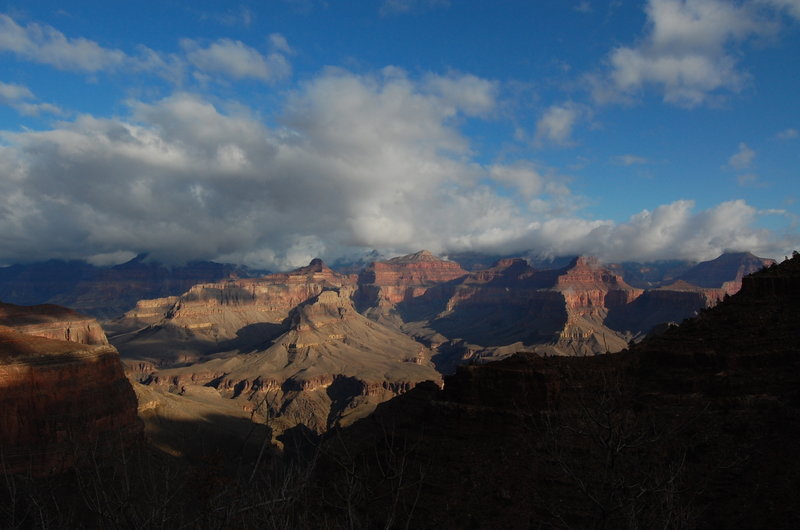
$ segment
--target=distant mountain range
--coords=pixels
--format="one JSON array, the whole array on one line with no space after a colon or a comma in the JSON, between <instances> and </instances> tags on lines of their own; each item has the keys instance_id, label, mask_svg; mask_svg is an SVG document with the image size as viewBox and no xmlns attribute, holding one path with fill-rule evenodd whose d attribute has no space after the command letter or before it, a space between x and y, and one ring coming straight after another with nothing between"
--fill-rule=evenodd
<instances>
[{"instance_id":1,"label":"distant mountain range","mask_svg":"<svg viewBox=\"0 0 800 530\"><path fill-rule=\"evenodd\" d=\"M10 303L25 305L52 303L72 308L99 318L112 318L120 315L134 306L138 300L180 294L198 283L213 281L234 275L244 277L261 274L265 271L252 271L242 266L209 262L194 262L182 266L170 267L147 259L147 255L141 255L125 263L107 267L98 267L83 261L54 260L29 264L21 264L0 268L0 300Z\"/></svg>"}]
</instances>

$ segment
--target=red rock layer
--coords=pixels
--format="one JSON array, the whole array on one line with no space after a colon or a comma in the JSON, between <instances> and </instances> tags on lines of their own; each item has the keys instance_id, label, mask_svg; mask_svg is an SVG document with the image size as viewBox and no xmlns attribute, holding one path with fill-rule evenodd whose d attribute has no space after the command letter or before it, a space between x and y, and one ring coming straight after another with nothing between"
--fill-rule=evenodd
<instances>
[{"instance_id":1,"label":"red rock layer","mask_svg":"<svg viewBox=\"0 0 800 530\"><path fill-rule=\"evenodd\" d=\"M130 384L124 375L117 351L109 345L89 345L25 335L7 327L0 326L0 447L6 471L46 475L64 470L90 451L104 450L137 440L141 437L142 427L137 415L137 402Z\"/></svg>"},{"instance_id":2,"label":"red rock layer","mask_svg":"<svg viewBox=\"0 0 800 530\"><path fill-rule=\"evenodd\" d=\"M555 289L563 294L566 302L568 311L574 314L584 316L592 314L598 314L598 309L608 309L630 303L642 294L644 290L631 287L620 276L601 266L596 259L588 257L579 257L563 273L558 276Z\"/></svg>"},{"instance_id":3,"label":"red rock layer","mask_svg":"<svg viewBox=\"0 0 800 530\"><path fill-rule=\"evenodd\" d=\"M431 287L436 284L453 280L468 274L456 263L438 258L427 251L423 250L417 253L405 256L393 258L387 261L376 261L369 265L359 276L359 298L365 305L377 305L381 300L394 304L405 302L422 295Z\"/></svg>"}]
</instances>

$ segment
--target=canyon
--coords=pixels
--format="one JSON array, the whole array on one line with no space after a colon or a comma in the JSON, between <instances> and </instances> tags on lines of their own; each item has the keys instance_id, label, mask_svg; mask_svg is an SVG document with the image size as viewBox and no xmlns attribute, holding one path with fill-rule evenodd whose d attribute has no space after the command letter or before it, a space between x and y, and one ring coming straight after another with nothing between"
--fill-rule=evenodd
<instances>
[{"instance_id":1,"label":"canyon","mask_svg":"<svg viewBox=\"0 0 800 530\"><path fill-rule=\"evenodd\" d=\"M110 413L95 410L99 424L137 430L130 421L130 387L123 391L118 372L123 369L139 400L139 411L150 437L157 435L157 424L210 417L229 417L266 426L273 444L300 425L318 435L368 416L380 404L429 381L441 387L442 375L455 373L459 366L501 360L521 351L540 356L583 356L620 351L654 331L665 332L668 322L677 322L715 305L741 287L743 275L773 263L748 254L726 254L715 260L693 266L663 266L658 273L639 267L632 281L645 287L631 286L624 278L625 267L608 266L586 255L559 261L559 268L536 267L523 258L503 258L487 269L468 271L457 263L423 252L370 263L357 273L338 273L319 259L290 272L243 277L225 268L211 268L228 276L193 283L181 293L139 300L120 317L99 323L93 318L53 304L24 307L0 302L0 326L10 326L7 351L52 351L49 370L14 353L14 370L6 369L8 388L36 378L67 389L66 395L86 397L108 385L113 398L125 419L108 419ZM119 307L110 293L134 284L133 294L141 292L142 262L115 267L112 276L128 267L136 273L107 290L106 307ZM45 392L39 405L13 391L7 396L37 410L48 405ZM41 436L64 440L64 427L44 427ZM36 435L19 431L17 445ZM166 452L178 454L175 435ZM96 437L103 427L81 428ZM27 363L40 368L33 372L19 368ZM201 277L209 271L183 275L188 279ZM59 371L69 375L66 380L52 379Z\"/></svg>"},{"instance_id":2,"label":"canyon","mask_svg":"<svg viewBox=\"0 0 800 530\"><path fill-rule=\"evenodd\" d=\"M705 276L706 287L688 283L680 274L657 282L651 274L650 288L633 287L615 270L586 255L566 260L561 268L536 268L522 258L503 258L487 269L469 272L454 262L423 252L370 263L357 274L337 273L319 259L290 272L196 284L180 295L139 301L124 317L105 323L112 340L123 356L127 372L141 396L146 390L153 414L157 414L159 397L173 400L202 390L206 397L235 403L255 421L270 425L275 438L300 424L318 434L368 415L377 405L426 381L441 382L441 374L453 373L461 364L497 361L523 350L541 356L585 356L619 351L666 323L680 321L714 305L739 287L743 274L772 263L747 254L726 255L711 263L681 269L681 275Z\"/></svg>"}]
</instances>

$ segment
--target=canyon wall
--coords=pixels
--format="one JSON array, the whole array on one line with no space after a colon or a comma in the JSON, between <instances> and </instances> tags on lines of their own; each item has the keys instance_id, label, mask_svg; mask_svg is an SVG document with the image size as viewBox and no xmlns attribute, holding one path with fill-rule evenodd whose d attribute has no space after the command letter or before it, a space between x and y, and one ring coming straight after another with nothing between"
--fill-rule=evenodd
<instances>
[{"instance_id":1,"label":"canyon wall","mask_svg":"<svg viewBox=\"0 0 800 530\"><path fill-rule=\"evenodd\" d=\"M62 471L94 451L111 451L127 444L136 443L141 437L142 427L137 415L137 402L130 384L124 375L118 353L113 347L103 344L83 344L28 335L10 327L0 326L0 446L6 471L44 475Z\"/></svg>"}]
</instances>

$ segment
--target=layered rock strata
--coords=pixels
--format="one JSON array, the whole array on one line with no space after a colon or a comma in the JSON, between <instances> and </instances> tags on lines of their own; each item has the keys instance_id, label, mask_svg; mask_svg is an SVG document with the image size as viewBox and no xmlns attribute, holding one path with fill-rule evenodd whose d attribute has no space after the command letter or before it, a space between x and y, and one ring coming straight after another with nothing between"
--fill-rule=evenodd
<instances>
[{"instance_id":1,"label":"layered rock strata","mask_svg":"<svg viewBox=\"0 0 800 530\"><path fill-rule=\"evenodd\" d=\"M60 340L92 345L107 345L108 341L102 328L94 318L83 315L70 309L50 304L34 306L20 306L0 302L0 325L13 327L22 333L56 340Z\"/></svg>"},{"instance_id":2,"label":"layered rock strata","mask_svg":"<svg viewBox=\"0 0 800 530\"><path fill-rule=\"evenodd\" d=\"M324 289L353 286L356 278L335 273L319 259L314 259L309 265L287 273L271 274L260 278L228 280L224 282L197 284L180 296L141 301L121 319L111 324L115 331L112 341L120 350L125 358L163 363L195 362L209 353L262 346L285 331L285 320L294 307L320 294Z\"/></svg>"},{"instance_id":3,"label":"layered rock strata","mask_svg":"<svg viewBox=\"0 0 800 530\"><path fill-rule=\"evenodd\" d=\"M503 259L487 270L472 273L462 278L429 290L424 296L402 306L401 312L410 324L407 329L430 341L435 348L444 343L450 348L453 339L460 338L483 349L479 356L494 357L496 348L517 343L520 350L536 345L532 350L547 354L578 355L621 350L632 337L606 327L605 320L610 310L630 304L644 292L629 286L620 276L601 266L594 258L578 257L561 270L535 270L524 259ZM469 358L474 358L475 348L470 348Z\"/></svg>"},{"instance_id":4,"label":"layered rock strata","mask_svg":"<svg viewBox=\"0 0 800 530\"><path fill-rule=\"evenodd\" d=\"M143 430L137 415L137 402L131 386L125 377L117 350L105 344L86 344L27 335L8 326L0 326L0 447L5 471L43 475L63 471L92 451L105 451L138 441Z\"/></svg>"},{"instance_id":5,"label":"layered rock strata","mask_svg":"<svg viewBox=\"0 0 800 530\"><path fill-rule=\"evenodd\" d=\"M151 374L148 384L171 388L179 392L192 385L208 385L217 388L221 395L241 401L242 406L267 419L276 434L300 424L320 433L336 424L348 423L369 413L377 404L412 388L421 381L441 379L430 363L430 351L408 337L370 320L357 313L351 302L351 289L341 288L337 290L326 290L294 309L289 318L289 329L264 350L226 356L186 367L159 370Z\"/></svg>"},{"instance_id":6,"label":"layered rock strata","mask_svg":"<svg viewBox=\"0 0 800 530\"><path fill-rule=\"evenodd\" d=\"M436 257L428 251L424 250L416 253L387 260L373 262L358 275L357 305L360 309L384 305L390 306L411 300L424 294L432 286L459 278L468 273L456 263Z\"/></svg>"}]
</instances>

